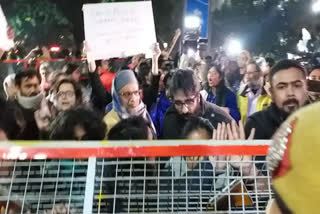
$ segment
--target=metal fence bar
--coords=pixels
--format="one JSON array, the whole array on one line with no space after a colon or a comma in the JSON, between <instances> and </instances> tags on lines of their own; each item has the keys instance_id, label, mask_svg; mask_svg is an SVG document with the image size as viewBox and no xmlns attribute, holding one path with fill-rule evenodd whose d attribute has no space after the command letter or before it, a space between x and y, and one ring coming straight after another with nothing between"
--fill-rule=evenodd
<instances>
[{"instance_id":1,"label":"metal fence bar","mask_svg":"<svg viewBox=\"0 0 320 214\"><path fill-rule=\"evenodd\" d=\"M88 159L88 164L86 182L85 192L84 203L83 214L85 214L92 213L93 205L94 191L94 187L96 171L96 158L92 157Z\"/></svg>"}]
</instances>

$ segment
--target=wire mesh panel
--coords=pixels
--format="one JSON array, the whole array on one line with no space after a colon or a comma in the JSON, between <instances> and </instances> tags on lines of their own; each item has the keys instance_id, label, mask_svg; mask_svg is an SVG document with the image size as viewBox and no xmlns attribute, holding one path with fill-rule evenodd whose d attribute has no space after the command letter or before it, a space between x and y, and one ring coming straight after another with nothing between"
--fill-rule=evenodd
<instances>
[{"instance_id":1,"label":"wire mesh panel","mask_svg":"<svg viewBox=\"0 0 320 214\"><path fill-rule=\"evenodd\" d=\"M74 160L39 160L17 161L1 161L1 165L0 170L1 174L0 185L0 199L1 213L51 213L52 208L59 209L67 209L74 213L82 212L83 207L84 195L86 181L87 161L83 160Z\"/></svg>"},{"instance_id":2,"label":"wire mesh panel","mask_svg":"<svg viewBox=\"0 0 320 214\"><path fill-rule=\"evenodd\" d=\"M204 213L208 212L225 213L265 213L266 204L272 196L271 187L268 171L265 170L265 161L251 161L239 163L227 159L219 161L219 157L171 157L169 158L160 158L152 159L144 158L118 159L101 159L97 160L97 169L94 195L94 204L93 213Z\"/></svg>"},{"instance_id":3,"label":"wire mesh panel","mask_svg":"<svg viewBox=\"0 0 320 214\"><path fill-rule=\"evenodd\" d=\"M177 147L175 143L160 142L166 147L151 147L139 146L129 147L116 147L112 145L95 148L94 142L90 143L91 147L86 144L63 144L65 149L57 149L55 144L44 144L40 147L16 147L0 146L0 158L30 158L30 160L0 160L0 214L31 213L56 213L60 214L69 213L225 213L265 213L266 204L272 196L270 177L266 164L265 156L249 156L260 150L242 145L238 147L234 147L236 152L231 152L230 145L226 147L205 146L206 150L200 149L202 145L182 146ZM31 160L35 158L60 158L58 159ZM149 157L139 157L139 153L132 152L135 149L142 154ZM182 156L169 156L180 152ZM144 149L151 153L143 153ZM88 158L96 155L97 158ZM173 148L167 147L172 144ZM60 150L65 152L59 154Z\"/></svg>"}]
</instances>

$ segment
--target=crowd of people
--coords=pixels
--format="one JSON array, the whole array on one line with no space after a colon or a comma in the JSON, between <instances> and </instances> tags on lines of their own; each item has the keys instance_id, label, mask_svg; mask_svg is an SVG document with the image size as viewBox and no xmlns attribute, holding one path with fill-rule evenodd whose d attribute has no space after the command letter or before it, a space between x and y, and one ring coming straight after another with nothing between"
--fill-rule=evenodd
<instances>
[{"instance_id":1,"label":"crowd of people","mask_svg":"<svg viewBox=\"0 0 320 214\"><path fill-rule=\"evenodd\" d=\"M248 51L241 52L236 59L230 58L224 53L202 53L193 59L182 54L180 63L174 63L169 59L163 57L158 44L155 44L151 60L140 54L124 60L116 58L86 62L88 73L83 73L78 64L67 63L61 70L54 70L46 60L38 65L31 64L7 76L3 83L5 93L0 101L0 140L144 140L167 139L220 140L271 139L281 125L292 113L305 106L318 101L319 97L317 92L310 91L310 84L320 80L320 67L314 67L309 71L297 61L284 59L276 62L271 58L264 59L262 63L257 63ZM231 159L239 162L233 168L244 167L243 173L248 175L265 167L258 164L253 166L243 162L250 160L265 160L265 156L247 156L243 157L218 157L224 160ZM196 166L188 165L191 169ZM50 53L45 54L50 58ZM196 157L202 159L208 157ZM257 166L257 170L251 169Z\"/></svg>"}]
</instances>

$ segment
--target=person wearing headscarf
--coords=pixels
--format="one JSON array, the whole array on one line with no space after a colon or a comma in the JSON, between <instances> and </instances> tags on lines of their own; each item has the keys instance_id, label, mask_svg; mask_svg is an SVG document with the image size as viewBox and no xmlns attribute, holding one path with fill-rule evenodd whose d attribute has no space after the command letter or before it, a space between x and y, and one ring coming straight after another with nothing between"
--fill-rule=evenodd
<instances>
[{"instance_id":1,"label":"person wearing headscarf","mask_svg":"<svg viewBox=\"0 0 320 214\"><path fill-rule=\"evenodd\" d=\"M104 122L106 123L107 127L107 132L119 122L123 119L126 119L132 116L138 116L142 117L151 124L153 137L156 138L157 135L153 124L150 116L147 110L146 106L142 101L141 94L141 90L139 90L139 85L134 73L130 70L123 70L118 72L116 76L113 81L112 88L112 98L113 100L112 105L112 109L108 112L104 118Z\"/></svg>"}]
</instances>

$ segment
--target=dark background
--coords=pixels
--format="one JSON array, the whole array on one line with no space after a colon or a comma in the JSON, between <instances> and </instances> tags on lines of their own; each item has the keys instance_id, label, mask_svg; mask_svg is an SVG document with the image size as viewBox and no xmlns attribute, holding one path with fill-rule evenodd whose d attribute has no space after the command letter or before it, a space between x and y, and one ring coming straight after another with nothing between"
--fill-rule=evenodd
<instances>
[{"instance_id":1,"label":"dark background","mask_svg":"<svg viewBox=\"0 0 320 214\"><path fill-rule=\"evenodd\" d=\"M287 52L297 53L296 45L301 37L301 28L305 27L311 32L314 44L318 43L320 27L319 16L311 11L312 0L210 0L214 3L211 6L210 25L209 29L213 29L211 37L212 43L215 47L222 45L227 37L231 35L241 38L245 48L256 54L260 54L267 55L271 53L280 57L285 56ZM80 48L81 44L84 39L84 35L82 11L82 5L86 3L109 2L123 2L120 0L0 0L0 3L6 15L10 25L14 28L16 35L16 39L27 49L33 48L37 45L52 44L60 44L67 47ZM185 0L153 0L153 5L158 42L169 42L173 36L176 29L182 26L185 4Z\"/></svg>"}]
</instances>

